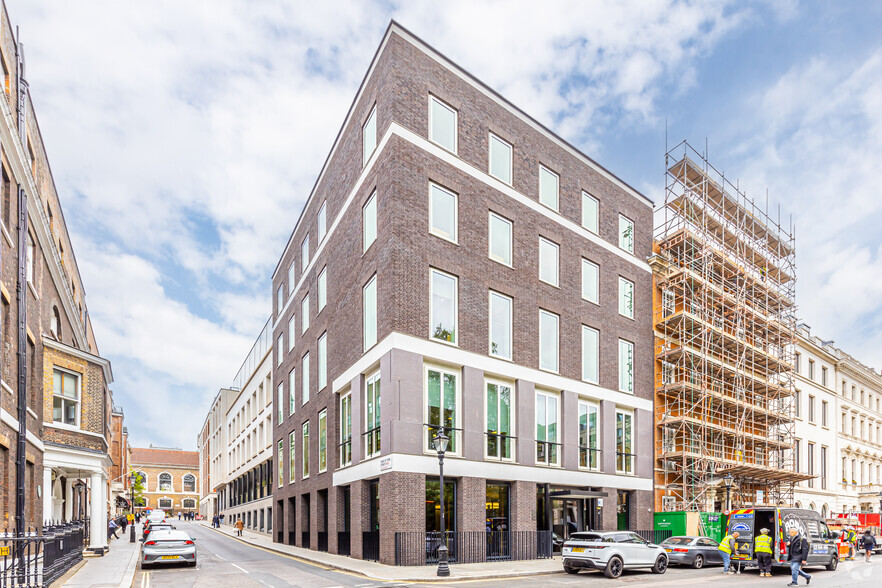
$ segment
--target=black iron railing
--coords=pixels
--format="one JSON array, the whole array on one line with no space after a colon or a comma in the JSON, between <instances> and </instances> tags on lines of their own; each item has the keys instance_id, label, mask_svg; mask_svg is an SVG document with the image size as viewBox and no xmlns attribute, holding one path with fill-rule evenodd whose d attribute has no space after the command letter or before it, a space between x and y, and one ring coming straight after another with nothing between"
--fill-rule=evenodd
<instances>
[{"instance_id":1,"label":"black iron railing","mask_svg":"<svg viewBox=\"0 0 882 588\"><path fill-rule=\"evenodd\" d=\"M561 443L545 441L536 441L536 462L552 465L557 465L559 462L559 454Z\"/></svg>"},{"instance_id":2,"label":"black iron railing","mask_svg":"<svg viewBox=\"0 0 882 588\"><path fill-rule=\"evenodd\" d=\"M337 553L340 555L345 555L347 556L351 554L351 536L350 532L338 532L338 544Z\"/></svg>"},{"instance_id":3,"label":"black iron railing","mask_svg":"<svg viewBox=\"0 0 882 588\"><path fill-rule=\"evenodd\" d=\"M328 532L317 532L317 547L318 551L324 552L328 551Z\"/></svg>"},{"instance_id":4,"label":"black iron railing","mask_svg":"<svg viewBox=\"0 0 882 588\"><path fill-rule=\"evenodd\" d=\"M87 534L88 520L69 523L50 523L44 526L40 536L30 530L22 537L14 537L7 531L4 536L0 536L0 588L15 587L41 588L46 587L59 578L81 560Z\"/></svg>"},{"instance_id":5,"label":"black iron railing","mask_svg":"<svg viewBox=\"0 0 882 588\"><path fill-rule=\"evenodd\" d=\"M301 547L308 550L311 546L310 537L310 531L301 531Z\"/></svg>"},{"instance_id":6,"label":"black iron railing","mask_svg":"<svg viewBox=\"0 0 882 588\"><path fill-rule=\"evenodd\" d=\"M445 533L448 550L448 560L452 563L475 563L491 561L508 561L552 558L552 531L492 531L455 532L449 531ZM433 565L438 563L438 551L442 538L440 532L395 532L395 563L402 566Z\"/></svg>"},{"instance_id":7,"label":"black iron railing","mask_svg":"<svg viewBox=\"0 0 882 588\"><path fill-rule=\"evenodd\" d=\"M365 457L371 457L380 453L381 445L381 427L377 426L363 433L364 441Z\"/></svg>"},{"instance_id":8,"label":"black iron railing","mask_svg":"<svg viewBox=\"0 0 882 588\"><path fill-rule=\"evenodd\" d=\"M637 531L632 531L650 543L658 544L671 537L673 534L671 530L635 530Z\"/></svg>"},{"instance_id":9,"label":"black iron railing","mask_svg":"<svg viewBox=\"0 0 882 588\"><path fill-rule=\"evenodd\" d=\"M367 560L379 561L380 551L380 534L378 530L373 532L363 532L362 543L363 554L362 555L362 559Z\"/></svg>"},{"instance_id":10,"label":"black iron railing","mask_svg":"<svg viewBox=\"0 0 882 588\"><path fill-rule=\"evenodd\" d=\"M597 448L585 446L579 446L579 467L593 469L599 468L601 450Z\"/></svg>"},{"instance_id":11,"label":"black iron railing","mask_svg":"<svg viewBox=\"0 0 882 588\"><path fill-rule=\"evenodd\" d=\"M632 473L634 470L634 462L637 456L637 454L621 452L616 452L616 472Z\"/></svg>"},{"instance_id":12,"label":"black iron railing","mask_svg":"<svg viewBox=\"0 0 882 588\"><path fill-rule=\"evenodd\" d=\"M288 544L292 546L296 546L296 532L294 531L289 531L288 534Z\"/></svg>"},{"instance_id":13,"label":"black iron railing","mask_svg":"<svg viewBox=\"0 0 882 588\"><path fill-rule=\"evenodd\" d=\"M486 453L489 459L509 460L513 459L514 451L514 443L518 437L489 431L485 432L486 440Z\"/></svg>"},{"instance_id":14,"label":"black iron railing","mask_svg":"<svg viewBox=\"0 0 882 588\"><path fill-rule=\"evenodd\" d=\"M352 442L351 437L348 439L338 444L338 448L340 461L340 467L346 466L351 464L352 458Z\"/></svg>"}]
</instances>

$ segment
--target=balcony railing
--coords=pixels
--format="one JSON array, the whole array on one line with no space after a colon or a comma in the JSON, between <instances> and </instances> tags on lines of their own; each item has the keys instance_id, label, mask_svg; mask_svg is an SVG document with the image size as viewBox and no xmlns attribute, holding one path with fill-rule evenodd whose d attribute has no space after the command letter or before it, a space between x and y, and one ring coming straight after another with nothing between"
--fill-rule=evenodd
<instances>
[{"instance_id":1,"label":"balcony railing","mask_svg":"<svg viewBox=\"0 0 882 588\"><path fill-rule=\"evenodd\" d=\"M633 453L617 452L616 455L616 471L621 473L634 474L634 462L637 455Z\"/></svg>"},{"instance_id":2,"label":"balcony railing","mask_svg":"<svg viewBox=\"0 0 882 588\"><path fill-rule=\"evenodd\" d=\"M536 441L536 462L548 465L557 465L560 463L559 458L561 443L545 441Z\"/></svg>"},{"instance_id":3,"label":"balcony railing","mask_svg":"<svg viewBox=\"0 0 882 588\"><path fill-rule=\"evenodd\" d=\"M597 448L585 446L579 446L579 467L593 469L598 469L599 465L601 450Z\"/></svg>"},{"instance_id":4,"label":"balcony railing","mask_svg":"<svg viewBox=\"0 0 882 588\"><path fill-rule=\"evenodd\" d=\"M363 433L362 434L364 438L365 456L368 458L380 453L381 445L380 446L381 436L381 427L377 426Z\"/></svg>"},{"instance_id":5,"label":"balcony railing","mask_svg":"<svg viewBox=\"0 0 882 588\"><path fill-rule=\"evenodd\" d=\"M488 459L513 460L514 456L514 442L518 437L489 431L485 432L486 440L486 454Z\"/></svg>"}]
</instances>

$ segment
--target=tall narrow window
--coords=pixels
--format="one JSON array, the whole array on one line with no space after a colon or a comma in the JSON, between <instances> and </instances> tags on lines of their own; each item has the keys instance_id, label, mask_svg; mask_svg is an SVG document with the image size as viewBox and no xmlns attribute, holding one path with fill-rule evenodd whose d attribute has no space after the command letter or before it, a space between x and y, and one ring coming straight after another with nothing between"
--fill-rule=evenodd
<instances>
[{"instance_id":1,"label":"tall narrow window","mask_svg":"<svg viewBox=\"0 0 882 588\"><path fill-rule=\"evenodd\" d=\"M511 385L490 381L486 381L486 456L492 459L509 460L513 458L513 446L511 434L513 430L512 423L512 409L513 401Z\"/></svg>"},{"instance_id":2,"label":"tall narrow window","mask_svg":"<svg viewBox=\"0 0 882 588\"><path fill-rule=\"evenodd\" d=\"M430 96L429 121L429 140L454 153L457 153L457 115L456 111L433 96Z\"/></svg>"},{"instance_id":3,"label":"tall narrow window","mask_svg":"<svg viewBox=\"0 0 882 588\"><path fill-rule=\"evenodd\" d=\"M293 293L296 286L297 281L296 268L296 262L292 261L289 267L288 272L288 288L287 292L289 297ZM280 286L280 293L281 291L281 284ZM280 298L284 298L281 295Z\"/></svg>"},{"instance_id":4,"label":"tall narrow window","mask_svg":"<svg viewBox=\"0 0 882 588\"><path fill-rule=\"evenodd\" d=\"M597 404L579 401L579 467L593 469L597 469L599 464L598 455L598 408Z\"/></svg>"},{"instance_id":5,"label":"tall narrow window","mask_svg":"<svg viewBox=\"0 0 882 588\"><path fill-rule=\"evenodd\" d=\"M310 297L308 292L304 297L301 303L301 333L305 333L308 329L310 324Z\"/></svg>"},{"instance_id":6,"label":"tall narrow window","mask_svg":"<svg viewBox=\"0 0 882 588\"><path fill-rule=\"evenodd\" d=\"M489 215L489 255L490 259L509 266L512 266L512 222L492 212Z\"/></svg>"},{"instance_id":7,"label":"tall narrow window","mask_svg":"<svg viewBox=\"0 0 882 588\"><path fill-rule=\"evenodd\" d=\"M821 471L820 475L821 489L827 489L827 447L822 446L820 453L820 465Z\"/></svg>"},{"instance_id":8,"label":"tall narrow window","mask_svg":"<svg viewBox=\"0 0 882 588\"><path fill-rule=\"evenodd\" d=\"M619 277L619 314L628 318L634 318L634 285L631 281L621 277Z\"/></svg>"},{"instance_id":9,"label":"tall narrow window","mask_svg":"<svg viewBox=\"0 0 882 588\"><path fill-rule=\"evenodd\" d=\"M33 238L29 232L28 234L26 257L26 279L28 283L33 283L34 277L35 251L35 246Z\"/></svg>"},{"instance_id":10,"label":"tall narrow window","mask_svg":"<svg viewBox=\"0 0 882 588\"><path fill-rule=\"evenodd\" d=\"M367 163L376 148L377 142L376 108L374 107L367 119L363 127L363 167Z\"/></svg>"},{"instance_id":11,"label":"tall narrow window","mask_svg":"<svg viewBox=\"0 0 882 588\"><path fill-rule=\"evenodd\" d=\"M540 280L557 287L559 283L559 245L541 237L539 239L539 276Z\"/></svg>"},{"instance_id":12,"label":"tall narrow window","mask_svg":"<svg viewBox=\"0 0 882 588\"><path fill-rule=\"evenodd\" d=\"M379 454L381 449L381 422L380 418L381 412L381 382L380 373L378 372L366 379L366 402L365 457L369 458Z\"/></svg>"},{"instance_id":13,"label":"tall narrow window","mask_svg":"<svg viewBox=\"0 0 882 588\"><path fill-rule=\"evenodd\" d=\"M351 412L352 408L351 401L351 394L348 393L341 396L340 405L340 430L341 434L340 457L340 466L343 467L351 464L352 452L352 431Z\"/></svg>"},{"instance_id":14,"label":"tall narrow window","mask_svg":"<svg viewBox=\"0 0 882 588\"><path fill-rule=\"evenodd\" d=\"M307 234L301 244L301 264L302 272L305 273L310 259L310 250L309 235Z\"/></svg>"},{"instance_id":15,"label":"tall narrow window","mask_svg":"<svg viewBox=\"0 0 882 588\"><path fill-rule=\"evenodd\" d=\"M559 340L559 319L558 315L544 310L539 310L539 326L540 336L539 365L540 369L554 372L558 372Z\"/></svg>"},{"instance_id":16,"label":"tall narrow window","mask_svg":"<svg viewBox=\"0 0 882 588\"><path fill-rule=\"evenodd\" d=\"M327 384L327 333L325 332L318 340L317 344L318 358L318 390L322 390Z\"/></svg>"},{"instance_id":17,"label":"tall narrow window","mask_svg":"<svg viewBox=\"0 0 882 588\"><path fill-rule=\"evenodd\" d=\"M632 221L623 215L619 215L619 247L631 253L634 251L633 245L634 243L634 225Z\"/></svg>"},{"instance_id":18,"label":"tall narrow window","mask_svg":"<svg viewBox=\"0 0 882 588\"><path fill-rule=\"evenodd\" d=\"M289 317L288 326L288 350L289 352L293 350L295 346L296 340L296 331L295 318L296 312Z\"/></svg>"},{"instance_id":19,"label":"tall narrow window","mask_svg":"<svg viewBox=\"0 0 882 588\"><path fill-rule=\"evenodd\" d=\"M557 395L543 392L536 392L536 463L548 465L557 465L559 461L559 449L558 428L559 416L558 411L559 399Z\"/></svg>"},{"instance_id":20,"label":"tall narrow window","mask_svg":"<svg viewBox=\"0 0 882 588\"><path fill-rule=\"evenodd\" d=\"M301 403L306 404L310 398L310 359L308 351L302 358L301 376L302 380Z\"/></svg>"},{"instance_id":21,"label":"tall narrow window","mask_svg":"<svg viewBox=\"0 0 882 588\"><path fill-rule=\"evenodd\" d=\"M458 420L457 409L457 373L439 368L426 368L426 384L427 390L426 417L427 429L425 450L433 451L433 439L442 430L449 438L448 451L455 454L458 450L457 435Z\"/></svg>"},{"instance_id":22,"label":"tall narrow window","mask_svg":"<svg viewBox=\"0 0 882 588\"><path fill-rule=\"evenodd\" d=\"M377 339L377 277L375 274L363 288L363 347L365 351L374 345Z\"/></svg>"},{"instance_id":23,"label":"tall narrow window","mask_svg":"<svg viewBox=\"0 0 882 588\"><path fill-rule=\"evenodd\" d=\"M599 331L587 326L582 325L582 379L587 382L595 384L599 384Z\"/></svg>"},{"instance_id":24,"label":"tall narrow window","mask_svg":"<svg viewBox=\"0 0 882 588\"><path fill-rule=\"evenodd\" d=\"M512 146L508 143L491 133L489 136L489 171L490 175L510 185L512 184Z\"/></svg>"},{"instance_id":25,"label":"tall narrow window","mask_svg":"<svg viewBox=\"0 0 882 588\"><path fill-rule=\"evenodd\" d=\"M634 393L633 369L634 365L633 358L634 347L633 343L619 339L619 391L623 392Z\"/></svg>"},{"instance_id":26,"label":"tall narrow window","mask_svg":"<svg viewBox=\"0 0 882 588\"><path fill-rule=\"evenodd\" d=\"M326 202L324 202L320 208L317 215L317 241L320 245L327 232L327 215Z\"/></svg>"},{"instance_id":27,"label":"tall narrow window","mask_svg":"<svg viewBox=\"0 0 882 588\"><path fill-rule=\"evenodd\" d=\"M364 205L362 210L363 232L363 252L366 252L372 243L376 240L377 234L377 195L375 190Z\"/></svg>"},{"instance_id":28,"label":"tall narrow window","mask_svg":"<svg viewBox=\"0 0 882 588\"><path fill-rule=\"evenodd\" d=\"M322 270L317 279L317 312L321 312L326 305L327 301L327 267L322 269Z\"/></svg>"},{"instance_id":29,"label":"tall narrow window","mask_svg":"<svg viewBox=\"0 0 882 588\"><path fill-rule=\"evenodd\" d=\"M293 431L289 433L289 483L293 483L296 477L295 473L296 473L295 459L296 453L296 435ZM281 464L280 466L280 474L281 472Z\"/></svg>"},{"instance_id":30,"label":"tall narrow window","mask_svg":"<svg viewBox=\"0 0 882 588\"><path fill-rule=\"evenodd\" d=\"M633 449L633 415L629 412L618 410L616 412L616 469L617 473L633 474L634 459L635 455Z\"/></svg>"},{"instance_id":31,"label":"tall narrow window","mask_svg":"<svg viewBox=\"0 0 882 588\"><path fill-rule=\"evenodd\" d=\"M79 420L79 407L78 376L56 369L53 372L53 421L67 425L78 426Z\"/></svg>"},{"instance_id":32,"label":"tall narrow window","mask_svg":"<svg viewBox=\"0 0 882 588\"><path fill-rule=\"evenodd\" d=\"M582 226L588 230L596 234L598 233L599 205L599 201L588 193L583 191L582 194Z\"/></svg>"},{"instance_id":33,"label":"tall narrow window","mask_svg":"<svg viewBox=\"0 0 882 588\"><path fill-rule=\"evenodd\" d=\"M278 453L277 457L278 467L278 486L281 487L283 486L284 474L284 448L283 441L279 440L277 449Z\"/></svg>"},{"instance_id":34,"label":"tall narrow window","mask_svg":"<svg viewBox=\"0 0 882 588\"><path fill-rule=\"evenodd\" d=\"M280 335L277 341L276 349L277 361L277 366L280 366L282 363L284 355L283 335Z\"/></svg>"},{"instance_id":35,"label":"tall narrow window","mask_svg":"<svg viewBox=\"0 0 882 588\"><path fill-rule=\"evenodd\" d=\"M456 193L445 189L435 184L430 184L429 191L429 199L430 233L456 244L457 240L458 208L458 197Z\"/></svg>"},{"instance_id":36,"label":"tall narrow window","mask_svg":"<svg viewBox=\"0 0 882 588\"><path fill-rule=\"evenodd\" d=\"M599 266L583 257L582 262L582 298L593 303L598 303L599 297Z\"/></svg>"},{"instance_id":37,"label":"tall narrow window","mask_svg":"<svg viewBox=\"0 0 882 588\"><path fill-rule=\"evenodd\" d=\"M540 166L539 199L541 203L557 212L559 205L559 176L554 172L543 166Z\"/></svg>"},{"instance_id":38,"label":"tall narrow window","mask_svg":"<svg viewBox=\"0 0 882 588\"><path fill-rule=\"evenodd\" d=\"M292 369L289 373L288 379L289 401L289 415L294 414L295 410L295 404L296 379L296 369Z\"/></svg>"},{"instance_id":39,"label":"tall narrow window","mask_svg":"<svg viewBox=\"0 0 882 588\"><path fill-rule=\"evenodd\" d=\"M319 440L319 473L325 472L327 469L327 410L323 409L319 414L318 418Z\"/></svg>"},{"instance_id":40,"label":"tall narrow window","mask_svg":"<svg viewBox=\"0 0 882 588\"><path fill-rule=\"evenodd\" d=\"M277 315L281 315L282 311L284 307L284 303L285 301L283 291L283 285L280 285L277 291Z\"/></svg>"},{"instance_id":41,"label":"tall narrow window","mask_svg":"<svg viewBox=\"0 0 882 588\"><path fill-rule=\"evenodd\" d=\"M283 420L284 393L284 384L279 382L277 389L277 393L278 397L277 401L278 411L278 423L281 424Z\"/></svg>"},{"instance_id":42,"label":"tall narrow window","mask_svg":"<svg viewBox=\"0 0 882 588\"><path fill-rule=\"evenodd\" d=\"M301 443L302 447L302 478L304 479L308 478L310 474L309 451L310 446L309 441L310 432L309 431L309 421L307 421L302 424L302 439Z\"/></svg>"},{"instance_id":43,"label":"tall narrow window","mask_svg":"<svg viewBox=\"0 0 882 588\"><path fill-rule=\"evenodd\" d=\"M821 410L821 424L824 428L828 426L828 401L822 401Z\"/></svg>"},{"instance_id":44,"label":"tall narrow window","mask_svg":"<svg viewBox=\"0 0 882 588\"><path fill-rule=\"evenodd\" d=\"M454 344L457 342L457 299L458 281L456 277L431 268L430 273L431 286L430 331L431 338Z\"/></svg>"},{"instance_id":45,"label":"tall narrow window","mask_svg":"<svg viewBox=\"0 0 882 588\"><path fill-rule=\"evenodd\" d=\"M491 291L489 295L489 339L490 355L510 360L512 356L512 299L504 295Z\"/></svg>"}]
</instances>

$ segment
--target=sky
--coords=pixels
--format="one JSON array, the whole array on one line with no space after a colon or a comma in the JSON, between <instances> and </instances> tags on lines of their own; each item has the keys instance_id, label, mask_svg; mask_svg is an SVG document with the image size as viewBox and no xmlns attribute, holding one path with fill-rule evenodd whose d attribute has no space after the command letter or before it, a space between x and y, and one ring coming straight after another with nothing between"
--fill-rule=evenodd
<instances>
[{"instance_id":1,"label":"sky","mask_svg":"<svg viewBox=\"0 0 882 588\"><path fill-rule=\"evenodd\" d=\"M870 366L882 367L882 205L877 182L882 159L882 6L879 2L707 1L538 2L453 0L446 2L356 0L325 2L202 0L5 0L12 22L20 27L32 97L85 286L86 298L101 354L113 362L115 402L123 406L133 446L162 445L193 449L208 408L219 388L230 385L271 311L271 274L390 20L394 19L659 204L664 200L664 149L685 139L709 155L710 161L749 194L796 225L799 317L817 334Z\"/></svg>"}]
</instances>

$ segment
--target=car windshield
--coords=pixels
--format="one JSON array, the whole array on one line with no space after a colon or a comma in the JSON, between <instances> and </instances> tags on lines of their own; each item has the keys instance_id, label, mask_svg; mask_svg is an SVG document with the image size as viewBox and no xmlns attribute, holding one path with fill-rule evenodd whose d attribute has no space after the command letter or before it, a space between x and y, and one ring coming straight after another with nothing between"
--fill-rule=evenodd
<instances>
[{"instance_id":1,"label":"car windshield","mask_svg":"<svg viewBox=\"0 0 882 588\"><path fill-rule=\"evenodd\" d=\"M682 545L688 545L692 543L693 538L689 537L671 537L662 542L665 544Z\"/></svg>"},{"instance_id":2,"label":"car windshield","mask_svg":"<svg viewBox=\"0 0 882 588\"><path fill-rule=\"evenodd\" d=\"M570 535L570 539L575 540L579 540L583 541L590 540L599 541L603 539L602 535L595 533L576 532Z\"/></svg>"},{"instance_id":3,"label":"car windshield","mask_svg":"<svg viewBox=\"0 0 882 588\"><path fill-rule=\"evenodd\" d=\"M168 530L161 530L151 534L151 540L156 541L185 541L191 539L189 535L184 531Z\"/></svg>"}]
</instances>

